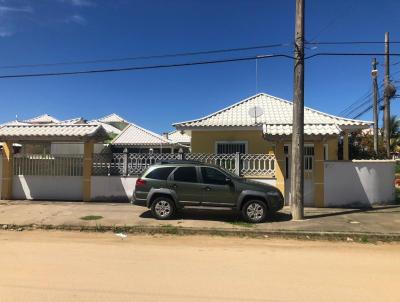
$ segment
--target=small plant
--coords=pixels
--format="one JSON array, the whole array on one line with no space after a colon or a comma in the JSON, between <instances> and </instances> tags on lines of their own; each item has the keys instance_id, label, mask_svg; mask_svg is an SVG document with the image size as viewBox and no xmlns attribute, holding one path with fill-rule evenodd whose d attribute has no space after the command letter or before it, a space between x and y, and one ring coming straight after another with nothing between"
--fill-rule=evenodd
<instances>
[{"instance_id":1,"label":"small plant","mask_svg":"<svg viewBox=\"0 0 400 302\"><path fill-rule=\"evenodd\" d=\"M98 220L103 218L103 216L93 215L87 215L89 216L84 216L79 219L89 221L92 220Z\"/></svg>"}]
</instances>

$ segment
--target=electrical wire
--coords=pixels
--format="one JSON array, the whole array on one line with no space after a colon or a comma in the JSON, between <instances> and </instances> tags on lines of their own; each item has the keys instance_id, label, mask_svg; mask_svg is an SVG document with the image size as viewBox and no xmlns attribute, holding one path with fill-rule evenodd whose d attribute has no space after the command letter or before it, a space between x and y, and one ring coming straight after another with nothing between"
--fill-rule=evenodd
<instances>
[{"instance_id":1,"label":"electrical wire","mask_svg":"<svg viewBox=\"0 0 400 302\"><path fill-rule=\"evenodd\" d=\"M154 59L183 57L192 56L225 53L243 51L264 49L271 48L290 46L290 43L281 43L279 44L274 44L234 48L223 49L187 52L174 53L168 54L154 55L142 56L128 57L105 59L88 60L76 61L71 61L51 63L26 64L16 65L6 65L0 66L0 69L25 68L46 67L72 65L92 64L103 63L108 63L129 61Z\"/></svg>"}]
</instances>

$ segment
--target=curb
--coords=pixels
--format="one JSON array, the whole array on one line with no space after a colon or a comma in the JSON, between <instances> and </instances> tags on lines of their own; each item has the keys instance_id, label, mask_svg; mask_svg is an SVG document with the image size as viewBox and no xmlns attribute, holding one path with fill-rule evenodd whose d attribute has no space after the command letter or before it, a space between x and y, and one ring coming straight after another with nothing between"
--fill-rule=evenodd
<instances>
[{"instance_id":1,"label":"curb","mask_svg":"<svg viewBox=\"0 0 400 302\"><path fill-rule=\"evenodd\" d=\"M134 234L143 234L154 235L158 234L173 235L200 235L223 236L239 237L258 238L279 238L309 240L317 240L340 241L369 243L378 242L400 242L400 233L383 233L361 232L347 232L325 231L310 231L298 230L294 231L282 230L253 230L233 228L204 228L184 227L168 225L154 226L133 225L131 226L104 226L100 225L92 226L64 225L44 225L30 224L26 225L0 224L0 229L7 231L55 230L64 231L95 232L108 232Z\"/></svg>"}]
</instances>

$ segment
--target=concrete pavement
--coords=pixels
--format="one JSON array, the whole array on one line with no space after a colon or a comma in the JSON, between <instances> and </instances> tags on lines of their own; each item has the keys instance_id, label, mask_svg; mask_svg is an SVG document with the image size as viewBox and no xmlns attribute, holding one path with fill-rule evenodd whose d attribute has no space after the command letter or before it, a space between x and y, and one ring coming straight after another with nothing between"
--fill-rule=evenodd
<instances>
[{"instance_id":1,"label":"concrete pavement","mask_svg":"<svg viewBox=\"0 0 400 302\"><path fill-rule=\"evenodd\" d=\"M373 234L398 237L400 241L400 205L384 206L370 209L306 208L306 219L302 221L291 221L289 209L285 208L265 223L254 225L241 222L239 215L235 211L223 209L184 209L175 220L161 221L155 220L148 209L125 203L100 203L33 201L1 201L0 206L0 224L4 228L10 228L25 227L34 225L38 228L71 228L80 229L101 228L108 230L119 227L141 229L141 231L152 230L159 228L192 231L200 232L207 231L241 232L245 234L292 233L317 234L322 233L335 234L340 233L345 235L352 234ZM84 220L80 218L91 215L103 217L97 220Z\"/></svg>"}]
</instances>

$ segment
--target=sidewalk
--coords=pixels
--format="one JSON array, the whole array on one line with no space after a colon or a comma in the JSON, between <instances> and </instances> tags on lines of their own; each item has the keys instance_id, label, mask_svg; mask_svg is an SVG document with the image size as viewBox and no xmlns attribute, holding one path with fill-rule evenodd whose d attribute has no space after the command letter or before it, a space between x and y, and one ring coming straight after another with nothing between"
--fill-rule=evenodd
<instances>
[{"instance_id":1,"label":"sidewalk","mask_svg":"<svg viewBox=\"0 0 400 302\"><path fill-rule=\"evenodd\" d=\"M393 240L400 240L400 205L376 207L372 209L306 208L305 213L307 218L303 221L291 221L290 211L286 207L265 223L254 225L242 222L236 212L223 209L212 210L200 209L185 209L179 214L177 219L165 221L155 220L148 209L125 203L103 203L24 201L0 201L0 224L3 229L32 228L56 228L91 230L113 230L117 228L121 230L157 233L157 232L190 233L217 233L226 234L235 233L252 236L263 235L277 235L316 236L358 236L389 237ZM103 218L96 220L84 220L80 218L88 215L102 216Z\"/></svg>"}]
</instances>

